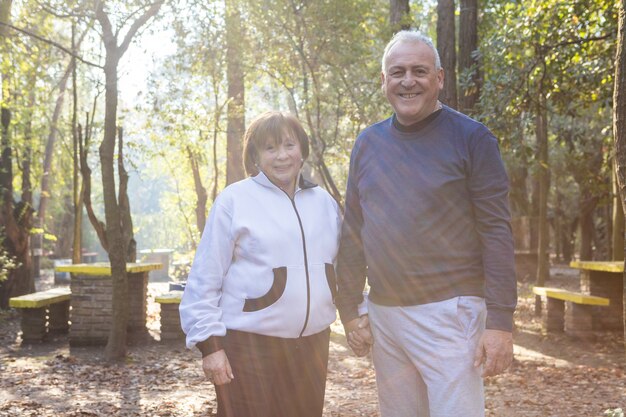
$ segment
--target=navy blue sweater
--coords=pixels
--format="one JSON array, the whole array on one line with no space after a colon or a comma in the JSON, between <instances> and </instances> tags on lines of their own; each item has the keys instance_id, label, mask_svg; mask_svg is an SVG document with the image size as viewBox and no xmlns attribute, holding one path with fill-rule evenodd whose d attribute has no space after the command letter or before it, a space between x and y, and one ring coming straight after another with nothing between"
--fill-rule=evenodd
<instances>
[{"instance_id":1,"label":"navy blue sweater","mask_svg":"<svg viewBox=\"0 0 626 417\"><path fill-rule=\"evenodd\" d=\"M508 203L508 180L500 155L496 138L485 126L445 106L442 111L418 129L401 129L394 124L394 117L366 128L358 137L352 151L346 196L346 208L337 268L339 290L337 306L344 323L357 316L357 306L361 301L366 274L370 287L369 300L379 305L396 306L415 305L439 301L462 295L485 296L488 311L486 328L511 331L513 313L517 301L513 246Z\"/></svg>"}]
</instances>

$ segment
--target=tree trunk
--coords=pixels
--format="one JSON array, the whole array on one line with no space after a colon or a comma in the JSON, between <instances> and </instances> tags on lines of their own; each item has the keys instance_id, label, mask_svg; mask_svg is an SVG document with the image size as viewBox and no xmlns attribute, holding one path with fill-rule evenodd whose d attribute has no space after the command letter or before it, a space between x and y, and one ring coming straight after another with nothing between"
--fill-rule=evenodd
<instances>
[{"instance_id":1,"label":"tree trunk","mask_svg":"<svg viewBox=\"0 0 626 417\"><path fill-rule=\"evenodd\" d=\"M187 145L187 152L192 171L194 182L194 186L197 198L195 211L196 215L196 222L198 231L202 234L206 223L206 214L208 195L206 188L203 186L200 173L199 160L199 156Z\"/></svg>"},{"instance_id":2,"label":"tree trunk","mask_svg":"<svg viewBox=\"0 0 626 417\"><path fill-rule=\"evenodd\" d=\"M18 216L17 220L20 225L21 233L20 239L25 241L26 245L23 249L23 253L17 254L20 264L16 272L19 276L16 281L15 294L27 294L35 291L31 245L30 229L32 228L33 204L33 198L31 178L32 150L32 116L35 104L35 93L33 88L29 93L29 103L28 108L24 110L27 114L27 119L24 130L25 148L21 163L22 167L22 188L21 201L18 205ZM35 77L32 78L33 85Z\"/></svg>"},{"instance_id":3,"label":"tree trunk","mask_svg":"<svg viewBox=\"0 0 626 417\"><path fill-rule=\"evenodd\" d=\"M10 271L6 280L0 283L0 309L8 309L8 301L11 297L33 292L34 288L34 282L32 277L29 232L32 227L32 208L29 203L21 202L14 204L13 195L13 162L10 127L11 121L9 77L9 72L13 64L7 61L6 27L0 24L0 101L1 105L0 110L0 230L2 241L2 245L9 256L14 258L21 265L16 269ZM0 22L9 23L12 0L0 0Z\"/></svg>"},{"instance_id":4,"label":"tree trunk","mask_svg":"<svg viewBox=\"0 0 626 417\"><path fill-rule=\"evenodd\" d=\"M549 262L548 258L549 242L549 229L547 216L548 204L549 180L548 152L547 111L545 97L542 89L540 87L539 94L539 98L536 111L536 132L538 147L539 194L538 240L537 257L538 255L538 266L536 280L536 286L544 286L549 276ZM536 296L535 303L535 312L537 315L541 314L541 300L539 296Z\"/></svg>"},{"instance_id":5,"label":"tree trunk","mask_svg":"<svg viewBox=\"0 0 626 417\"><path fill-rule=\"evenodd\" d=\"M460 87L458 102L459 110L463 113L471 115L474 113L474 109L480 95L481 81L478 52L478 0L460 0L459 42L458 72L464 81Z\"/></svg>"},{"instance_id":6,"label":"tree trunk","mask_svg":"<svg viewBox=\"0 0 626 417\"><path fill-rule=\"evenodd\" d=\"M114 153L117 129L116 116L118 96L117 85L117 67L119 60L119 54L116 45L107 47L105 66L105 78L106 82L104 136L99 149L100 157L105 211L106 233L109 244L108 252L111 268L111 275L113 287L112 303L113 321L105 352L109 360L126 356L126 330L128 319L128 288L126 268L126 243L123 237L121 227L121 216L116 193L114 165Z\"/></svg>"},{"instance_id":7,"label":"tree trunk","mask_svg":"<svg viewBox=\"0 0 626 417\"><path fill-rule=\"evenodd\" d=\"M50 198L50 175L52 168L54 149L58 132L58 121L62 111L66 87L72 68L71 63L67 68L60 81L58 94L50 123L50 129L45 147L41 181L41 190L36 222L36 228L46 230L45 218L48 202ZM39 259L42 254L43 242L43 233L38 233L34 235L33 243L35 255L34 271L35 275L39 276Z\"/></svg>"},{"instance_id":8,"label":"tree trunk","mask_svg":"<svg viewBox=\"0 0 626 417\"><path fill-rule=\"evenodd\" d=\"M390 0L390 26L394 34L400 30L406 30L410 29L411 25L410 7L409 0Z\"/></svg>"},{"instance_id":9,"label":"tree trunk","mask_svg":"<svg viewBox=\"0 0 626 417\"><path fill-rule=\"evenodd\" d=\"M591 191L582 189L579 201L580 213L580 222L579 220L581 236L580 260L593 260L593 245L595 229L594 226L594 212L598 201L598 197L593 195Z\"/></svg>"},{"instance_id":10,"label":"tree trunk","mask_svg":"<svg viewBox=\"0 0 626 417\"><path fill-rule=\"evenodd\" d=\"M624 261L624 244L625 223L624 212L621 205L619 191L619 186L616 171L615 165L612 174L613 205L612 210L612 261Z\"/></svg>"},{"instance_id":11,"label":"tree trunk","mask_svg":"<svg viewBox=\"0 0 626 417\"><path fill-rule=\"evenodd\" d=\"M455 109L457 108L456 75L456 52L455 29L455 5L454 0L438 0L437 5L437 47L440 57L442 66L445 72L444 86L440 94L440 100L447 105Z\"/></svg>"},{"instance_id":12,"label":"tree trunk","mask_svg":"<svg viewBox=\"0 0 626 417\"><path fill-rule=\"evenodd\" d=\"M105 211L106 235L109 244L108 253L111 267L112 291L112 316L113 320L104 356L110 361L120 359L126 356L126 349L128 314L128 285L126 268L127 250L129 244L125 238L128 234L124 229L132 226L124 215L129 212L125 188L127 179L122 164L120 174L120 201L116 195L114 157L117 131L118 77L118 67L119 61L128 48L132 39L141 26L158 12L164 0L160 0L155 3L132 23L121 44L117 44L119 30L114 31L102 2L96 4L96 17L102 29L102 37L106 52L104 68L105 78L105 102L104 135L99 149L100 155Z\"/></svg>"},{"instance_id":13,"label":"tree trunk","mask_svg":"<svg viewBox=\"0 0 626 417\"><path fill-rule=\"evenodd\" d=\"M626 9L625 0L620 0L618 10L618 26L617 49L615 61L615 68L613 102L613 118L614 140L615 145L617 174L621 202L624 213L626 213L626 31ZM626 271L623 280L623 284L624 312L623 316L624 332L624 342L626 346Z\"/></svg>"},{"instance_id":14,"label":"tree trunk","mask_svg":"<svg viewBox=\"0 0 626 417\"><path fill-rule=\"evenodd\" d=\"M80 169L79 164L79 149L78 136L77 115L78 99L76 69L76 61L73 57L69 66L72 68L72 125L73 163L73 206L74 210L73 223L73 235L72 264L79 264L82 260L82 184L79 184L79 173ZM76 53L75 38L75 30L76 26L73 22L72 27L72 51Z\"/></svg>"},{"instance_id":15,"label":"tree trunk","mask_svg":"<svg viewBox=\"0 0 626 417\"><path fill-rule=\"evenodd\" d=\"M90 124L89 115L87 113L84 132L84 136L80 123L78 127L78 141L79 149L80 171L82 179L81 198L89 220L95 230L101 246L108 253L109 246L106 234L106 225L98 219L93 209L91 198L91 170L87 163L88 149L90 141L90 136L91 128L89 127L93 122L93 116ZM95 112L95 99L94 101L94 114Z\"/></svg>"},{"instance_id":16,"label":"tree trunk","mask_svg":"<svg viewBox=\"0 0 626 417\"><path fill-rule=\"evenodd\" d=\"M245 131L245 87L243 57L243 33L238 1L225 0L226 14L226 48L228 94L227 121L227 162L226 181L227 185L245 178L243 162L243 138Z\"/></svg>"},{"instance_id":17,"label":"tree trunk","mask_svg":"<svg viewBox=\"0 0 626 417\"><path fill-rule=\"evenodd\" d=\"M129 177L124 165L123 154L124 156L123 135L123 131L122 127L118 127L118 174L120 182L118 198L121 222L121 228L124 241L126 245L126 262L136 262L137 246L134 237L133 227L130 204L127 191L127 186Z\"/></svg>"}]
</instances>

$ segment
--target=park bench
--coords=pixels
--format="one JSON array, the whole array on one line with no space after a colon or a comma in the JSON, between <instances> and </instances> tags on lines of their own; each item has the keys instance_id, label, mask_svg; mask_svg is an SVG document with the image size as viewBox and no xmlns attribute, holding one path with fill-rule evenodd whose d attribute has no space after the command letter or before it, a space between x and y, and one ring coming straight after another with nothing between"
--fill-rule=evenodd
<instances>
[{"instance_id":1,"label":"park bench","mask_svg":"<svg viewBox=\"0 0 626 417\"><path fill-rule=\"evenodd\" d=\"M21 310L21 319L22 341L27 343L43 341L48 333L67 333L69 328L69 315L70 297L71 293L70 288L54 288L49 290L37 292L17 297L10 298L9 302L9 306Z\"/></svg>"},{"instance_id":2,"label":"park bench","mask_svg":"<svg viewBox=\"0 0 626 417\"><path fill-rule=\"evenodd\" d=\"M546 298L546 307L543 319L543 325L546 332L560 332L564 330L568 334L583 339L591 339L594 337L593 330L593 308L599 306L608 306L611 301L607 298L589 295L557 288L541 287L534 287L533 291L535 294ZM565 307L567 302L567 310Z\"/></svg>"},{"instance_id":3,"label":"park bench","mask_svg":"<svg viewBox=\"0 0 626 417\"><path fill-rule=\"evenodd\" d=\"M179 306L184 291L174 290L155 297L155 301L160 304L161 308L160 320L161 332L161 341L184 339L185 336L181 328L179 312Z\"/></svg>"}]
</instances>

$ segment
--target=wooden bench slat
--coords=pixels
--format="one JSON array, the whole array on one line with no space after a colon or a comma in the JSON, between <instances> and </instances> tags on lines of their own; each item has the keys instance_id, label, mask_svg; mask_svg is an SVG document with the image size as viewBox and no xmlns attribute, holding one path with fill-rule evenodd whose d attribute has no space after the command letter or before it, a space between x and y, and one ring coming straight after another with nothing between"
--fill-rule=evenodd
<instances>
[{"instance_id":1,"label":"wooden bench slat","mask_svg":"<svg viewBox=\"0 0 626 417\"><path fill-rule=\"evenodd\" d=\"M155 297L155 301L158 303L163 304L180 304L182 298L183 292L183 291L178 290L174 290L172 291L171 291Z\"/></svg>"},{"instance_id":2,"label":"wooden bench slat","mask_svg":"<svg viewBox=\"0 0 626 417\"><path fill-rule=\"evenodd\" d=\"M68 300L70 299L71 292L70 288L54 288L49 290L37 292L17 297L10 298L9 302L9 306L15 308L40 308L52 304Z\"/></svg>"},{"instance_id":3,"label":"wooden bench slat","mask_svg":"<svg viewBox=\"0 0 626 417\"><path fill-rule=\"evenodd\" d=\"M538 295L573 302L579 304L606 306L610 305L610 300L607 298L583 294L569 291L558 288L542 287L534 287L533 292Z\"/></svg>"}]
</instances>

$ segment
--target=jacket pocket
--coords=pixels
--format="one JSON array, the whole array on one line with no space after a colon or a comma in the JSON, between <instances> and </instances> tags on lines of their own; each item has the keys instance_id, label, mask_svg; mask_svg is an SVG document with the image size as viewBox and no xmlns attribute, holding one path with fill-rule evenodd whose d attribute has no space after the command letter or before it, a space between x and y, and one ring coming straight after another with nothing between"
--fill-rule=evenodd
<instances>
[{"instance_id":1,"label":"jacket pocket","mask_svg":"<svg viewBox=\"0 0 626 417\"><path fill-rule=\"evenodd\" d=\"M285 267L273 268L274 279L271 287L266 294L258 298L248 299L245 300L243 311L246 312L252 312L261 310L270 306L276 302L283 294L285 290L287 277L287 268Z\"/></svg>"},{"instance_id":2,"label":"jacket pocket","mask_svg":"<svg viewBox=\"0 0 626 417\"><path fill-rule=\"evenodd\" d=\"M328 285L331 293L333 304L335 303L335 299L338 291L334 266L333 264L325 263L325 273Z\"/></svg>"}]
</instances>

